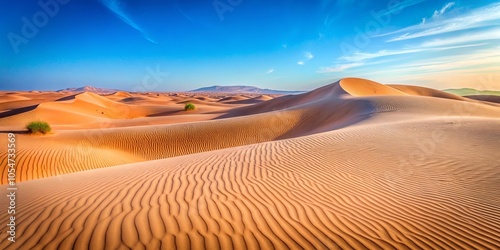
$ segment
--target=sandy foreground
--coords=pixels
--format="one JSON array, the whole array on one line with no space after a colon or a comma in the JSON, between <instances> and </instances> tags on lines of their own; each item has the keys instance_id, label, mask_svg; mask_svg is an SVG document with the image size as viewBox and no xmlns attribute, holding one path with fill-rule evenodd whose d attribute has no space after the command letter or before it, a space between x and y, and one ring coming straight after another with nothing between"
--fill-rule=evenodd
<instances>
[{"instance_id":1,"label":"sandy foreground","mask_svg":"<svg viewBox=\"0 0 500 250\"><path fill-rule=\"evenodd\" d=\"M274 249L499 249L500 242L500 104L489 98L466 98L427 88L399 85L385 85L363 79L347 78L307 93L292 96L200 95L154 93L136 94L121 92L110 95L88 93L0 92L0 156L1 172L0 225L7 224L7 132L17 133L17 160L16 243L7 241L6 226L1 229L0 249L189 249ZM24 124L37 119L49 121L54 130L51 135L36 136L23 133ZM188 112L181 110L186 102L195 103L197 110Z\"/></svg>"}]
</instances>

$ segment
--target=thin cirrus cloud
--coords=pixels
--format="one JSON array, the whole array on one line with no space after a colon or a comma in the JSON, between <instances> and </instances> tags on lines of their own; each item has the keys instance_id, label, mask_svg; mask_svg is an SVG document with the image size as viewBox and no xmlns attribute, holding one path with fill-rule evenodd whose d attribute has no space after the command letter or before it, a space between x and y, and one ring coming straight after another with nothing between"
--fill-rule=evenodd
<instances>
[{"instance_id":1,"label":"thin cirrus cloud","mask_svg":"<svg viewBox=\"0 0 500 250\"><path fill-rule=\"evenodd\" d=\"M423 47L410 49L392 50L382 50L373 53L369 53L357 52L349 56L343 56L339 58L337 64L333 66L325 67L321 67L316 73L336 73L345 71L353 68L370 65L385 63L383 60L379 60L379 58L384 57L388 57L409 54L414 53L418 53L436 51L442 51L447 50L464 48L477 47L486 44L484 43L478 43L474 44L468 44L452 46L434 47ZM377 59L378 60L369 61L373 59Z\"/></svg>"},{"instance_id":2,"label":"thin cirrus cloud","mask_svg":"<svg viewBox=\"0 0 500 250\"><path fill-rule=\"evenodd\" d=\"M454 6L455 6L455 2L449 2L443 6L440 10L435 10L431 18L436 19L434 18L439 18L441 16L450 9ZM427 21L427 17L423 17L422 20L421 25L425 24Z\"/></svg>"},{"instance_id":3,"label":"thin cirrus cloud","mask_svg":"<svg viewBox=\"0 0 500 250\"><path fill-rule=\"evenodd\" d=\"M437 69L441 70L447 68L453 68L457 65L464 65L470 67L479 64L484 64L489 65L496 60L498 61L500 54L494 50L490 50L476 51L459 55L450 55L437 57L432 60L421 60L405 64L396 65L393 70L389 70L387 71L410 70L408 69L414 70L431 69L435 70Z\"/></svg>"},{"instance_id":4,"label":"thin cirrus cloud","mask_svg":"<svg viewBox=\"0 0 500 250\"><path fill-rule=\"evenodd\" d=\"M307 61L308 61L313 59L314 57L314 55L310 52L304 52L304 59L302 60L300 60L296 63L299 65L304 65L306 60Z\"/></svg>"},{"instance_id":5,"label":"thin cirrus cloud","mask_svg":"<svg viewBox=\"0 0 500 250\"><path fill-rule=\"evenodd\" d=\"M439 10L435 10L433 14L433 18L436 18L442 15L448 10L452 8L455 4L455 2L450 2L446 4L438 11Z\"/></svg>"},{"instance_id":6,"label":"thin cirrus cloud","mask_svg":"<svg viewBox=\"0 0 500 250\"><path fill-rule=\"evenodd\" d=\"M321 73L352 72L351 68L362 67L378 64L384 60L396 60L403 58L397 56L402 56L410 54L417 54L421 57L426 57L432 54L432 61L436 62L436 66L415 67L412 69L429 70L444 70L453 68L457 66L465 66L466 64L459 63L447 60L437 63L434 52L444 51L448 50L461 49L458 60L471 63L470 65L478 65L479 59L473 62L467 58L460 56L466 53L473 53L482 47L491 51L491 46L500 41L500 27L492 28L484 27L495 21L500 20L500 4L494 4L476 9L457 17L453 17L446 19L440 16L450 10L456 3L450 2L436 11L428 25L422 25L422 24L403 29L408 39L412 36L419 37L427 37L437 30L445 30L448 32L457 31L435 39L428 39L418 43L406 44L402 44L400 48L393 46L389 49L384 49L373 52L356 51L350 54L339 57L332 66L322 67L316 72ZM488 57L488 63L494 63L499 57ZM480 27L482 28L467 32L472 27ZM460 25L455 24L460 21L464 22ZM499 11L492 13L494 9L499 9Z\"/></svg>"},{"instance_id":7,"label":"thin cirrus cloud","mask_svg":"<svg viewBox=\"0 0 500 250\"><path fill-rule=\"evenodd\" d=\"M338 59L349 62L360 62L381 57L393 56L406 54L415 53L434 51L440 51L454 49L472 47L483 45L485 43L478 43L476 44L470 44L454 46L434 47L423 47L419 46L419 48L404 49L398 50L382 50L372 53L360 52L356 52L349 56L343 56Z\"/></svg>"},{"instance_id":8,"label":"thin cirrus cloud","mask_svg":"<svg viewBox=\"0 0 500 250\"><path fill-rule=\"evenodd\" d=\"M494 3L484 7L472 10L459 16L447 19L435 18L430 21L425 21L416 25L411 26L395 31L379 35L377 36L380 37L394 35L398 35L387 40L387 42L392 42L437 35L442 35L449 32L462 31L474 28L481 28L500 24L500 3Z\"/></svg>"},{"instance_id":9,"label":"thin cirrus cloud","mask_svg":"<svg viewBox=\"0 0 500 250\"><path fill-rule=\"evenodd\" d=\"M464 54L450 55L445 55L436 57L431 60L420 60L404 64L396 65L392 68L385 69L382 73L387 74L388 72L395 73L399 72L410 75L429 74L435 74L441 72L449 72L453 70L456 72L462 72L472 73L477 72L479 67L479 71L482 71L492 73L499 72L499 66L495 65L500 59L500 47L496 47L472 51L462 53ZM418 72L420 73L413 73Z\"/></svg>"},{"instance_id":10,"label":"thin cirrus cloud","mask_svg":"<svg viewBox=\"0 0 500 250\"><path fill-rule=\"evenodd\" d=\"M461 32L457 35L440 37L439 39L428 40L417 44L403 44L400 49L391 45L391 49L384 49L373 52L356 51L348 55L341 56L334 62L333 66L322 67L316 72L321 73L330 73L348 71L353 68L377 64L383 60L389 60L398 56L410 54L429 55L429 53L456 49L463 49L472 51L476 48L487 46L491 46L491 43L500 39L500 28L491 29L483 28L476 31L467 33ZM500 4L495 4L473 10L460 16L445 19L440 16L450 10L456 4L453 2L449 2L439 9L435 11L434 16L428 25L422 25L422 24L404 29L407 38L411 36L413 31L415 37L425 37L424 32L436 31L434 29L448 29L446 30L458 29L459 26L453 24L460 20L465 22L469 27L478 25L491 20L500 20L499 13L489 13L496 8L500 8Z\"/></svg>"},{"instance_id":11,"label":"thin cirrus cloud","mask_svg":"<svg viewBox=\"0 0 500 250\"><path fill-rule=\"evenodd\" d=\"M272 69L269 69L266 73L266 74L270 74L274 72L276 70Z\"/></svg>"},{"instance_id":12,"label":"thin cirrus cloud","mask_svg":"<svg viewBox=\"0 0 500 250\"><path fill-rule=\"evenodd\" d=\"M321 67L318 73L335 73L342 72L348 69L361 66L364 64L362 63L349 63L345 64L342 64L334 66L328 67Z\"/></svg>"},{"instance_id":13,"label":"thin cirrus cloud","mask_svg":"<svg viewBox=\"0 0 500 250\"><path fill-rule=\"evenodd\" d=\"M451 45L468 43L485 42L497 40L500 40L500 28L494 28L496 29L491 29L478 32L468 33L443 39L436 39L424 42L421 46L426 47L434 47Z\"/></svg>"},{"instance_id":14,"label":"thin cirrus cloud","mask_svg":"<svg viewBox=\"0 0 500 250\"><path fill-rule=\"evenodd\" d=\"M405 1L398 2L400 1L398 1L385 10L378 13L379 16L383 16L395 13L397 13L403 10L404 9L423 2L428 1L426 0L407 0Z\"/></svg>"},{"instance_id":15,"label":"thin cirrus cloud","mask_svg":"<svg viewBox=\"0 0 500 250\"><path fill-rule=\"evenodd\" d=\"M138 31L142 34L145 39L153 43L158 44L158 42L151 38L144 29L129 17L123 9L122 7L122 3L118 0L99 0L99 2L107 8L116 16L131 27Z\"/></svg>"}]
</instances>

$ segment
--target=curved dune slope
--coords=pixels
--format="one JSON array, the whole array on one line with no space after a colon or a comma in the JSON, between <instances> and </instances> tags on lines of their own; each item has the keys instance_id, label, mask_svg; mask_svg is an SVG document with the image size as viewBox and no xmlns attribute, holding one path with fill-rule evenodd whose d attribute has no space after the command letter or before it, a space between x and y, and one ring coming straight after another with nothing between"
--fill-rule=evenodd
<instances>
[{"instance_id":1,"label":"curved dune slope","mask_svg":"<svg viewBox=\"0 0 500 250\"><path fill-rule=\"evenodd\" d=\"M17 176L18 181L22 181L65 173L69 173L86 169L97 168L115 165L108 162L109 154L95 154L92 149L112 149L135 155L136 159L126 158L120 160L132 159L131 162L151 160L256 143L305 135L343 127L361 120L364 114L368 114L371 110L370 103L362 101L349 101L332 100L329 104L343 110L335 114L328 110L322 109L321 104L294 110L270 112L251 116L192 123L112 128L103 123L101 129L62 131L46 136L40 136L18 135L18 141L29 140L31 144L25 144L17 153L18 162L17 166L18 172ZM2 183L6 183L7 169L1 172ZM1 151L0 157L4 162L6 158L6 151ZM56 155L63 155L68 157L53 157ZM70 158L71 165L67 163Z\"/></svg>"},{"instance_id":2,"label":"curved dune slope","mask_svg":"<svg viewBox=\"0 0 500 250\"><path fill-rule=\"evenodd\" d=\"M128 97L132 97L132 95L130 93L122 91L118 91L110 95L112 96L125 98Z\"/></svg>"},{"instance_id":3,"label":"curved dune slope","mask_svg":"<svg viewBox=\"0 0 500 250\"><path fill-rule=\"evenodd\" d=\"M55 92L46 92L42 93L34 92L14 92L4 93L0 92L0 117L4 117L6 111L11 111L10 113L16 114L14 113L24 112L28 107L35 108L38 104L50 101L60 101L66 99L70 99L74 97L74 95Z\"/></svg>"},{"instance_id":4,"label":"curved dune slope","mask_svg":"<svg viewBox=\"0 0 500 250\"><path fill-rule=\"evenodd\" d=\"M18 188L22 198L18 200L17 243L11 244L4 237L0 238L0 249L129 249L393 249L496 249L500 244L500 167L500 162L497 156L499 119L453 117L440 120L432 119L388 124L375 124L342 129L308 136L159 160L88 171L20 183ZM0 199L0 206L6 207L7 199ZM7 224L7 216L2 216L0 224ZM5 197L6 188L2 188L0 194Z\"/></svg>"},{"instance_id":5,"label":"curved dune slope","mask_svg":"<svg viewBox=\"0 0 500 250\"><path fill-rule=\"evenodd\" d=\"M130 108L130 106L113 101L96 94L88 92L76 95L73 99L62 101L40 103L32 110L9 117L4 118L0 121L2 125L20 125L22 126L33 120L41 120L48 121L52 124L74 124L98 121L101 118L128 118L134 115L134 109Z\"/></svg>"},{"instance_id":6,"label":"curved dune slope","mask_svg":"<svg viewBox=\"0 0 500 250\"><path fill-rule=\"evenodd\" d=\"M250 97L242 95L234 95L236 96L231 96L223 98L217 101L220 102L228 102L241 101L245 100L250 99Z\"/></svg>"},{"instance_id":7,"label":"curved dune slope","mask_svg":"<svg viewBox=\"0 0 500 250\"><path fill-rule=\"evenodd\" d=\"M442 98L458 100L468 100L460 96L442 91L437 90L429 88L419 86L397 85L387 85L389 86L396 89L411 95L420 96L425 96Z\"/></svg>"},{"instance_id":8,"label":"curved dune slope","mask_svg":"<svg viewBox=\"0 0 500 250\"><path fill-rule=\"evenodd\" d=\"M4 94L0 94L0 103L10 102L17 101L30 100L30 98L24 96L17 93L6 93Z\"/></svg>"},{"instance_id":9,"label":"curved dune slope","mask_svg":"<svg viewBox=\"0 0 500 250\"><path fill-rule=\"evenodd\" d=\"M243 99L237 100L233 100L235 99L224 101L225 103L234 104L254 104L259 103L273 99L273 97L266 95L260 95L260 96Z\"/></svg>"},{"instance_id":10,"label":"curved dune slope","mask_svg":"<svg viewBox=\"0 0 500 250\"><path fill-rule=\"evenodd\" d=\"M280 110L285 110L311 104L318 106L318 102L342 100L349 94L342 89L338 82L336 82L331 84L324 86L309 92L297 95L291 95L283 96L257 104L233 109L227 114L220 117L221 118L262 113ZM332 109L329 113L333 113Z\"/></svg>"},{"instance_id":11,"label":"curved dune slope","mask_svg":"<svg viewBox=\"0 0 500 250\"><path fill-rule=\"evenodd\" d=\"M195 98L202 101L211 102L217 102L219 99L212 98L203 96Z\"/></svg>"}]
</instances>

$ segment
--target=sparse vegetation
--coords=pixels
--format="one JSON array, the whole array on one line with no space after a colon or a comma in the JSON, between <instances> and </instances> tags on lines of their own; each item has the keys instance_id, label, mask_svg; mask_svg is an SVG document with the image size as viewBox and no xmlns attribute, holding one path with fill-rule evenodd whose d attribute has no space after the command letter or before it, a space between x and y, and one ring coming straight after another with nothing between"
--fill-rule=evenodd
<instances>
[{"instance_id":1,"label":"sparse vegetation","mask_svg":"<svg viewBox=\"0 0 500 250\"><path fill-rule=\"evenodd\" d=\"M187 111L195 110L195 105L191 103L186 103L185 106L184 110Z\"/></svg>"},{"instance_id":2,"label":"sparse vegetation","mask_svg":"<svg viewBox=\"0 0 500 250\"><path fill-rule=\"evenodd\" d=\"M51 132L51 128L49 124L47 122L39 121L32 121L34 122L30 122L26 127L28 130L30 134L38 134L36 133L46 134L50 132Z\"/></svg>"}]
</instances>

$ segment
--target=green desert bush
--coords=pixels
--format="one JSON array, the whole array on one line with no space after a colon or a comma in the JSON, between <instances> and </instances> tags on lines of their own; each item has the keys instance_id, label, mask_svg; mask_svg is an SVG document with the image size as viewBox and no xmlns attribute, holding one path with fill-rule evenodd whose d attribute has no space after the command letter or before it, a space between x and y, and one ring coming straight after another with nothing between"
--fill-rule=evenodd
<instances>
[{"instance_id":1,"label":"green desert bush","mask_svg":"<svg viewBox=\"0 0 500 250\"><path fill-rule=\"evenodd\" d=\"M185 106L184 110L186 111L195 110L195 105L191 103L186 103Z\"/></svg>"},{"instance_id":2,"label":"green desert bush","mask_svg":"<svg viewBox=\"0 0 500 250\"><path fill-rule=\"evenodd\" d=\"M50 132L51 131L51 127L50 126L47 122L39 121L32 121L34 122L30 122L26 127L28 129L29 133L33 134L40 133L45 134Z\"/></svg>"}]
</instances>

